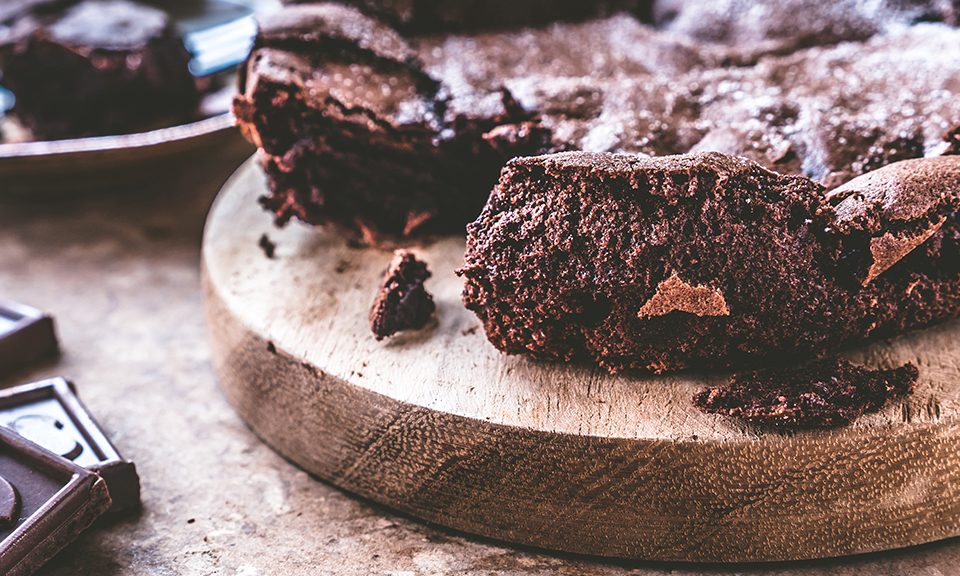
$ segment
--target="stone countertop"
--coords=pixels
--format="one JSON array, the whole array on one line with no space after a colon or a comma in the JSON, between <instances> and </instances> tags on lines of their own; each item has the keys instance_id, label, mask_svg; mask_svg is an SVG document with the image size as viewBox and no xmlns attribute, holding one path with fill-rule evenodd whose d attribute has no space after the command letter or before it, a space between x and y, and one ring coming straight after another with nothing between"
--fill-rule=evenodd
<instances>
[{"instance_id":1,"label":"stone countertop","mask_svg":"<svg viewBox=\"0 0 960 576\"><path fill-rule=\"evenodd\" d=\"M74 381L80 397L123 455L136 463L142 482L142 510L101 519L36 574L45 576L82 574L113 575L423 575L444 574L705 576L709 575L820 576L870 575L941 576L956 574L960 563L960 540L953 539L908 549L832 560L760 565L703 565L606 560L521 548L436 527L352 496L305 473L270 450L251 433L221 395L209 358L199 282L200 239L206 213L221 184L252 150L239 141L220 150L210 150L153 181L110 192L86 192L33 200L0 196L0 294L54 314L63 354L0 379L0 388L60 375Z\"/></svg>"}]
</instances>

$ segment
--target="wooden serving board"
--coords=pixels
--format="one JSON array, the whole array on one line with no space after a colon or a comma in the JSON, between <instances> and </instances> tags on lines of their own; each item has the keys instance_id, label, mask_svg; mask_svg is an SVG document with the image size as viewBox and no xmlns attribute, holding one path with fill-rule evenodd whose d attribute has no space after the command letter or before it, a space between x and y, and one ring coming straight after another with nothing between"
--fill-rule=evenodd
<instances>
[{"instance_id":1,"label":"wooden serving board","mask_svg":"<svg viewBox=\"0 0 960 576\"><path fill-rule=\"evenodd\" d=\"M725 383L728 373L653 375L637 372L611 375L593 365L544 363L502 355L488 343L478 320L460 302L461 281L452 273L461 263L465 239L448 238L414 249L434 273L426 285L438 304L435 320L423 329L377 343L368 327L368 312L391 252L350 247L334 234L294 223L279 231L255 201L266 189L266 179L252 159L226 184L209 215L202 252L205 305L215 366L226 395L255 433L285 457L342 488L429 521L484 536L563 551L645 559L736 562L828 557L900 547L960 535L960 417L960 323L956 322L845 352L848 359L872 367L894 367L910 360L920 367L920 383L914 395L845 429L785 434L758 429L693 409L690 398L704 386ZM257 243L264 233L276 244L276 257L268 259Z\"/></svg>"}]
</instances>

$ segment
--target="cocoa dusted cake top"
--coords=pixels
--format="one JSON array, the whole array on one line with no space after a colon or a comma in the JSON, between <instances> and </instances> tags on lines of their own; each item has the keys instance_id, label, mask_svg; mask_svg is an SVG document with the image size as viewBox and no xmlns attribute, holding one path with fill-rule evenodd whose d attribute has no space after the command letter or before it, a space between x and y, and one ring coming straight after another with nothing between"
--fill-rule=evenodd
<instances>
[{"instance_id":1,"label":"cocoa dusted cake top","mask_svg":"<svg viewBox=\"0 0 960 576\"><path fill-rule=\"evenodd\" d=\"M374 17L376 2L357 2L364 10L331 2L289 7L264 19L261 34L245 70L234 111L245 134L263 149L273 192L263 201L281 223L295 217L312 224L332 224L355 240L375 244L415 236L457 232L478 213L505 160L561 151L608 152L658 157L712 150L746 158L778 173L806 175L830 189L897 160L952 153L960 115L955 86L960 79L960 35L952 9L939 2L802 3L802 18L778 0L753 0L710 7L699 25L686 4L655 3L649 19L631 9L527 28L479 26L471 32L418 34L390 19ZM544 0L545 7L564 3Z\"/></svg>"},{"instance_id":2,"label":"cocoa dusted cake top","mask_svg":"<svg viewBox=\"0 0 960 576\"><path fill-rule=\"evenodd\" d=\"M688 177L693 174L702 174L709 173L711 177L721 182L740 174L747 172L763 173L767 172L755 163L739 157L713 152L703 152L654 158L621 154L607 154L591 152L563 152L539 157L517 158L511 161L512 166L541 166L548 172L561 172L571 169L585 169L622 177L645 178L655 178L662 181L662 187L651 188L651 193L664 195L673 194L684 195L684 192L670 185L670 180L676 176Z\"/></svg>"},{"instance_id":3,"label":"cocoa dusted cake top","mask_svg":"<svg viewBox=\"0 0 960 576\"><path fill-rule=\"evenodd\" d=\"M313 43L342 43L345 49L355 48L369 53L371 57L404 62L415 58L415 54L406 41L392 28L373 19L356 17L356 11L346 6L331 4L321 11L309 6L295 6L260 17L258 43L266 46L301 43L308 46Z\"/></svg>"},{"instance_id":4,"label":"cocoa dusted cake top","mask_svg":"<svg viewBox=\"0 0 960 576\"><path fill-rule=\"evenodd\" d=\"M152 40L160 38L171 33L171 20L163 10L129 0L35 0L28 2L0 3L0 47L22 41L34 34L39 34L51 42L76 49L81 52L94 50L125 51L142 49Z\"/></svg>"},{"instance_id":5,"label":"cocoa dusted cake top","mask_svg":"<svg viewBox=\"0 0 960 576\"><path fill-rule=\"evenodd\" d=\"M829 2L809 0L657 0L653 4L653 19L658 28L687 35L700 41L721 43L735 48L733 60L738 64L753 63L763 54L785 54L813 46L823 46L852 41L864 41L891 28L921 21L940 21L957 25L957 9L949 4L935 1L909 1L864 2L860 0L836 0Z\"/></svg>"},{"instance_id":6,"label":"cocoa dusted cake top","mask_svg":"<svg viewBox=\"0 0 960 576\"><path fill-rule=\"evenodd\" d=\"M367 14L388 23L405 34L419 35L442 32L466 32L484 30L513 29L528 26L541 26L555 22L577 21L610 15L619 12L628 12L645 21L650 21L652 1L648 0L593 0L586 2L578 0L460 0L453 2L438 2L434 0L345 0L346 4L353 6ZM284 0L285 4L309 3L313 0Z\"/></svg>"},{"instance_id":7,"label":"cocoa dusted cake top","mask_svg":"<svg viewBox=\"0 0 960 576\"><path fill-rule=\"evenodd\" d=\"M850 183L845 184L827 193L826 198L830 201L837 203L836 208L839 220L851 220L868 217L868 213L872 207L879 207L879 217L886 221L911 221L927 217L932 209L960 189L960 177L955 168L955 160L948 157L935 157L907 164L898 163L880 168Z\"/></svg>"}]
</instances>

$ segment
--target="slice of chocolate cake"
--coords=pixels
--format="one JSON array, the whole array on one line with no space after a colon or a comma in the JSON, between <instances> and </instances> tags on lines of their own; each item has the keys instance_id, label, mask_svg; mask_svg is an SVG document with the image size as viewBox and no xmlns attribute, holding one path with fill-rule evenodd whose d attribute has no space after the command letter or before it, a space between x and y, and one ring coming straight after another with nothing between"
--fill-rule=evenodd
<instances>
[{"instance_id":1,"label":"slice of chocolate cake","mask_svg":"<svg viewBox=\"0 0 960 576\"><path fill-rule=\"evenodd\" d=\"M436 308L432 296L424 289L424 281L431 276L425 263L417 259L413 253L406 250L397 250L387 269L370 313L371 329L379 341L400 331L423 328Z\"/></svg>"},{"instance_id":2,"label":"slice of chocolate cake","mask_svg":"<svg viewBox=\"0 0 960 576\"><path fill-rule=\"evenodd\" d=\"M734 375L727 386L705 389L693 398L694 405L702 411L740 418L753 423L785 428L809 428L845 426L866 413L877 411L894 399L912 392L919 375L918 368L911 363L892 370L872 370L857 366L838 358L820 360L804 367L789 369L768 369Z\"/></svg>"},{"instance_id":3,"label":"slice of chocolate cake","mask_svg":"<svg viewBox=\"0 0 960 576\"><path fill-rule=\"evenodd\" d=\"M481 318L490 341L503 352L553 360L592 359L610 369L645 368L655 371L748 364L820 354L867 338L898 333L956 316L960 309L960 229L956 214L960 192L960 158L953 156L905 161L853 180L827 200L822 186L805 177L779 175L745 159L713 153L654 158L588 153L565 153L510 161L478 220L469 226L465 265L457 272L466 279L463 302Z\"/></svg>"},{"instance_id":4,"label":"slice of chocolate cake","mask_svg":"<svg viewBox=\"0 0 960 576\"><path fill-rule=\"evenodd\" d=\"M276 213L279 225L294 217L312 224L334 224L358 240L371 244L403 236L456 232L479 212L500 167L511 156L544 152L550 148L549 135L537 127L504 89L472 99L450 102L450 94L424 71L414 49L392 29L345 6L327 4L289 8L262 21L258 41L241 84L243 95L235 100L235 113L245 134L265 151L264 165L271 178L271 195L263 200L264 206ZM503 124L514 129L503 135L492 130Z\"/></svg>"},{"instance_id":5,"label":"slice of chocolate cake","mask_svg":"<svg viewBox=\"0 0 960 576\"><path fill-rule=\"evenodd\" d=\"M746 157L780 173L803 174L831 188L891 162L942 153L944 134L960 123L960 99L955 98L960 52L960 30L943 23L913 23L919 19L947 20L935 2L818 3L805 1L802 27L780 0L744 0L722 15L715 6L709 13L718 30L695 26L686 6L671 18L661 14L658 28L644 24L630 11L583 22L561 22L528 29L416 35L417 26L397 24L405 33L352 7L329 3L288 7L261 20L261 32L242 79L234 111L245 134L261 148L272 191L262 201L281 225L293 217L312 224L335 225L356 240L375 243L440 233L457 233L478 214L506 159L572 149L658 156L713 150ZM438 3L356 1L362 5L401 10L443 10ZM518 8L538 5L539 0L520 0Z\"/></svg>"},{"instance_id":6,"label":"slice of chocolate cake","mask_svg":"<svg viewBox=\"0 0 960 576\"><path fill-rule=\"evenodd\" d=\"M174 32L169 17L161 10L125 0L85 0L78 3L41 3L32 11L11 12L5 28L0 25L0 67L3 85L17 97L11 112L40 140L129 133L179 124L193 119L201 96L188 69L190 55ZM65 10L52 10L63 4L69 5Z\"/></svg>"}]
</instances>

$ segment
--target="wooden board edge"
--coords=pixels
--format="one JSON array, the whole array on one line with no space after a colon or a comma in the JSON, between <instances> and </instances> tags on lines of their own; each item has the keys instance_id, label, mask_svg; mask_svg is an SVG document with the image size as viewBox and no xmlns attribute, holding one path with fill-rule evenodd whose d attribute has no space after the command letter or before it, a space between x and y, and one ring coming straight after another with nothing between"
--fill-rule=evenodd
<instances>
[{"instance_id":1,"label":"wooden board edge","mask_svg":"<svg viewBox=\"0 0 960 576\"><path fill-rule=\"evenodd\" d=\"M280 454L314 474L360 496L441 525L510 542L575 553L652 560L708 562L778 561L841 556L919 544L960 534L960 466L960 424L953 422L914 426L867 438L808 436L762 439L750 446L734 443L601 438L531 431L438 412L394 400L333 376L292 356L245 326L228 308L207 271L204 252L202 284L214 366L226 396L254 432Z\"/></svg>"}]
</instances>

